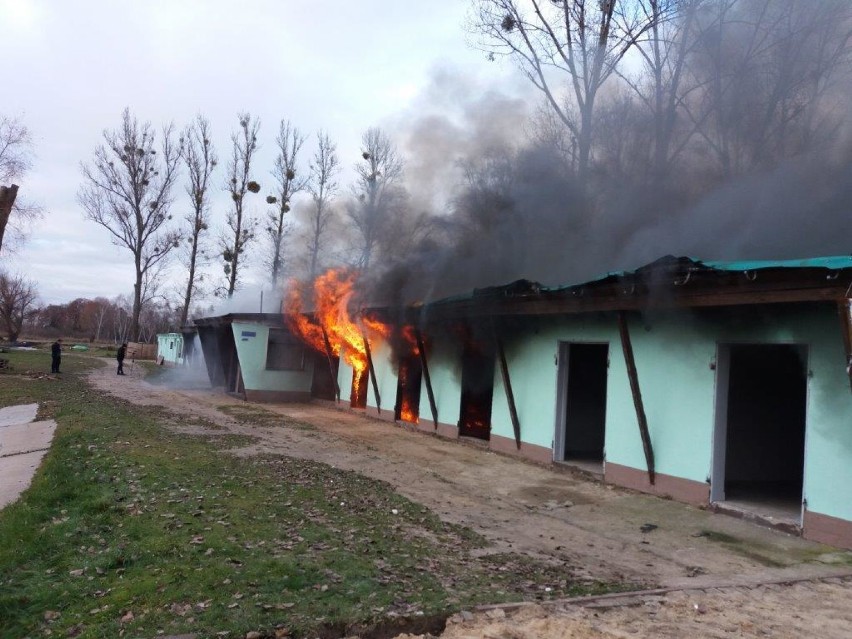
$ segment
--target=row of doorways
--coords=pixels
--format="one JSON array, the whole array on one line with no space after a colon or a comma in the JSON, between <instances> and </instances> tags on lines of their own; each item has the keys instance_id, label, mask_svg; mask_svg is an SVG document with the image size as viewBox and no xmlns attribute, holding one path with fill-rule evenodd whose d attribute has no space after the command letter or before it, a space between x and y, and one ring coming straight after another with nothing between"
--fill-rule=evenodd
<instances>
[{"instance_id":1,"label":"row of doorways","mask_svg":"<svg viewBox=\"0 0 852 639\"><path fill-rule=\"evenodd\" d=\"M711 501L771 507L798 518L802 501L807 391L807 346L791 344L722 344L718 347L716 367L716 419L713 441ZM558 362L557 426L554 444L554 459L602 472L604 453L610 348L608 343L566 343L560 343ZM495 352L481 347L465 349L462 363L459 435L465 437L489 439L495 362ZM396 419L418 421L422 371L418 357L412 356L400 362L399 381L394 409ZM365 375L358 397L352 396L352 406L366 406L368 383Z\"/></svg>"},{"instance_id":2,"label":"row of doorways","mask_svg":"<svg viewBox=\"0 0 852 639\"><path fill-rule=\"evenodd\" d=\"M713 442L713 463L711 480L711 501L737 503L767 507L798 517L802 503L807 392L807 346L793 344L723 344L718 347L716 370L716 419ZM604 452L608 374L610 351L607 343L561 343L559 349L557 423L554 451L555 460L582 465L597 464L601 472Z\"/></svg>"}]
</instances>

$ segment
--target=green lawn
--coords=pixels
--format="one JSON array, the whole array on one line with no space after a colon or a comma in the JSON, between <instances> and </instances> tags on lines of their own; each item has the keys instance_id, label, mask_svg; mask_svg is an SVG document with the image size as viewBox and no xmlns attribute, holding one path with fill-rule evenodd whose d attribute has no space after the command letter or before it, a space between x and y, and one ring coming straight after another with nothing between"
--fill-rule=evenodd
<instances>
[{"instance_id":1,"label":"green lawn","mask_svg":"<svg viewBox=\"0 0 852 639\"><path fill-rule=\"evenodd\" d=\"M61 380L38 374L50 370L48 352L13 352L2 355L11 359L12 371L0 371L0 406L39 402L41 418L55 418L59 424L54 441L31 487L19 501L0 512L0 637L147 637L195 632L198 637L242 637L252 629L268 636L306 636L319 632L338 637L352 625L397 624L399 619L438 620L461 608L483 602L558 597L619 589L624 585L572 582L567 567L544 566L514 554L473 558L470 551L485 542L469 529L443 523L434 513L400 496L387 484L317 463L273 455L249 460L232 457L226 450L246 444L245 438L219 435L184 436L167 429L174 416L150 408L142 409L97 392L84 382L83 373L99 363L86 355L65 354Z\"/></svg>"}]
</instances>

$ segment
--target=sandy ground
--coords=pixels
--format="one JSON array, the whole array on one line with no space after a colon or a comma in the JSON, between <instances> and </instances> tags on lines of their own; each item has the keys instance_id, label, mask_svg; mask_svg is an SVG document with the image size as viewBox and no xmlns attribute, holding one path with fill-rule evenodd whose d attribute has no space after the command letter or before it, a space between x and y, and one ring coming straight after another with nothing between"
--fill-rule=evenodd
<instances>
[{"instance_id":1,"label":"sandy ground","mask_svg":"<svg viewBox=\"0 0 852 639\"><path fill-rule=\"evenodd\" d=\"M513 551L545 559L561 566L574 578L622 580L666 592L600 600L474 611L451 619L443 636L448 638L605 637L852 637L852 555L731 517L597 483L567 471L543 467L496 454L475 445L449 441L373 419L361 413L322 405L264 404L262 408L313 428L246 424L222 411L256 410L255 406L215 391L188 388L187 379L177 380L175 388L148 384L136 375L116 377L111 363L90 376L94 386L137 404L162 406L174 412L173 429L209 436L217 432L251 435L259 442L234 454L275 453L320 461L392 483L401 494L434 510L445 520L471 527L492 542L487 552ZM199 416L224 428L216 432L193 423Z\"/></svg>"}]
</instances>

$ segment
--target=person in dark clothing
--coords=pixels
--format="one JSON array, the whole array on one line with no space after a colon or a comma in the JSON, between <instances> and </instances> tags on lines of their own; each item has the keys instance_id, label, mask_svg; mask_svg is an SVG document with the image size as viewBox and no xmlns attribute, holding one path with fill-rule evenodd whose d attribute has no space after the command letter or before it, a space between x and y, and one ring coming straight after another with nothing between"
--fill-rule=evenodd
<instances>
[{"instance_id":1,"label":"person in dark clothing","mask_svg":"<svg viewBox=\"0 0 852 639\"><path fill-rule=\"evenodd\" d=\"M117 369L117 375L124 375L123 364L126 354L127 346L127 342L122 343L117 352L117 360L118 364Z\"/></svg>"},{"instance_id":2,"label":"person in dark clothing","mask_svg":"<svg viewBox=\"0 0 852 639\"><path fill-rule=\"evenodd\" d=\"M51 346L51 354L52 358L51 369L51 373L60 373L59 367L60 369L62 346L61 348L62 339L57 339Z\"/></svg>"}]
</instances>

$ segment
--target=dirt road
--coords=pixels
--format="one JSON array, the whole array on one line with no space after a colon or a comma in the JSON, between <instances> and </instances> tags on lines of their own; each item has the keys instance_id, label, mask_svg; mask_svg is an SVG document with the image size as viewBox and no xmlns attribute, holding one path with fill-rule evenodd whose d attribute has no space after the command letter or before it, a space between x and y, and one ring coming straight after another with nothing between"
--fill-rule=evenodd
<instances>
[{"instance_id":1,"label":"dirt road","mask_svg":"<svg viewBox=\"0 0 852 639\"><path fill-rule=\"evenodd\" d=\"M251 405L218 392L151 385L136 376L117 377L109 366L91 373L93 385L137 404L163 406L176 414L172 428L211 436L211 430L195 425L190 418L202 418L223 427L221 432L252 435L258 443L233 452L239 455L275 453L320 461L392 483L403 495L434 510L447 521L467 525L493 543L485 552L513 552L537 556L561 566L574 577L626 581L648 588L665 587L668 592L617 601L598 601L590 608L573 604L493 610L450 622L444 637L461 637L790 636L852 637L852 555L726 516L608 486L562 471L518 461L470 444L452 442L368 418L364 414L317 405ZM811 629L822 623L820 633L794 632L795 628ZM795 585L760 585L780 581L798 581Z\"/></svg>"}]
</instances>

